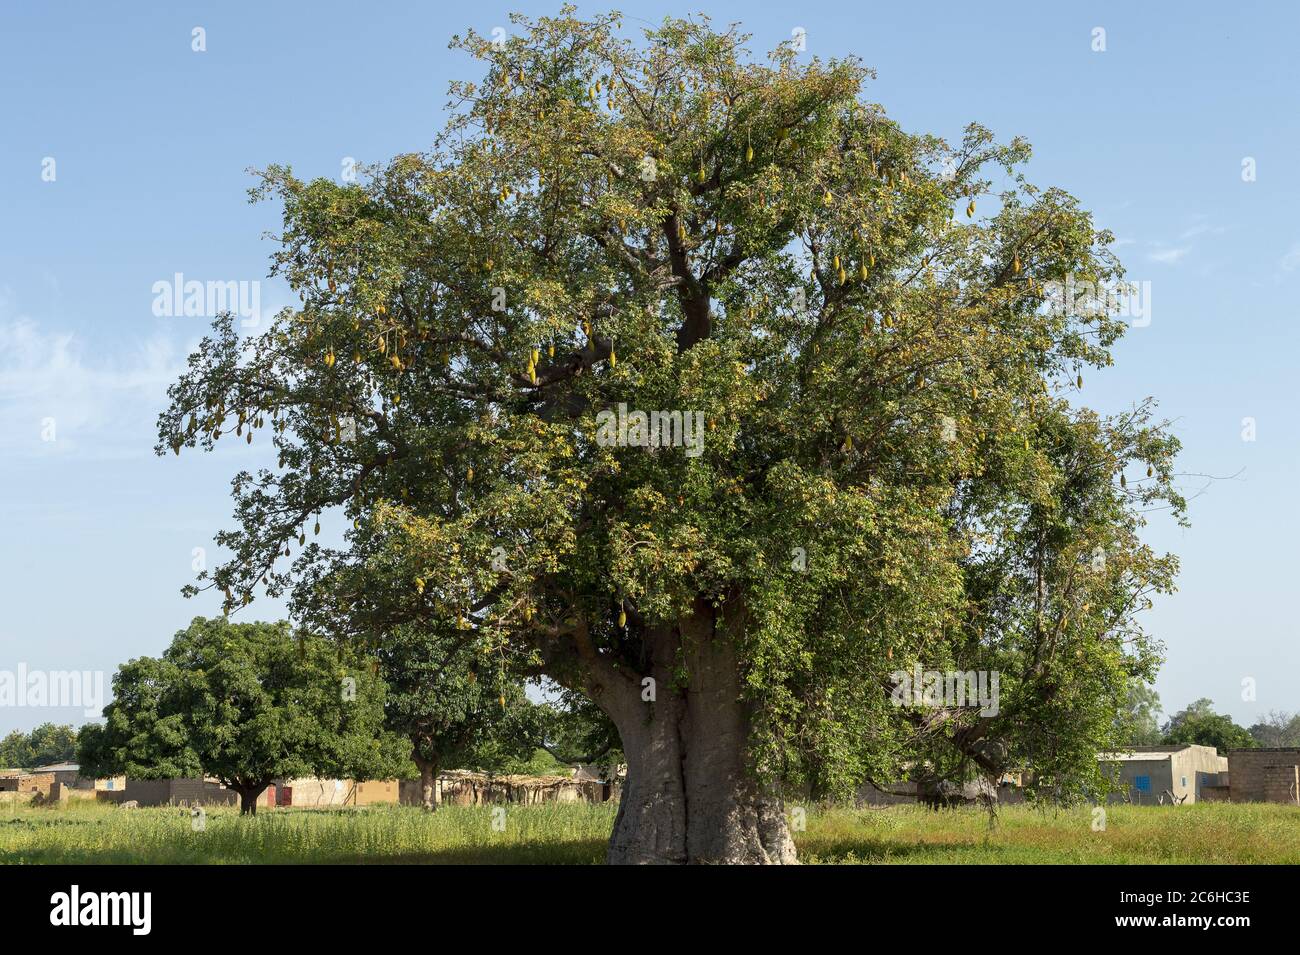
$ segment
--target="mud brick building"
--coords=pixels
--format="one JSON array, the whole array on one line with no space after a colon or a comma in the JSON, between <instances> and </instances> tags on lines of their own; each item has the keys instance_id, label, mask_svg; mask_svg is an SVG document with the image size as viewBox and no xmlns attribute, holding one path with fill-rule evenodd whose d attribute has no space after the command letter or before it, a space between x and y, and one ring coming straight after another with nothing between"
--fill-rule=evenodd
<instances>
[{"instance_id":1,"label":"mud brick building","mask_svg":"<svg viewBox=\"0 0 1300 955\"><path fill-rule=\"evenodd\" d=\"M124 788L109 792L100 792L100 799L119 803L131 801L142 807L155 806L238 805L238 796L234 791L227 789L215 781L196 778L178 778L174 779L128 779Z\"/></svg>"},{"instance_id":2,"label":"mud brick building","mask_svg":"<svg viewBox=\"0 0 1300 955\"><path fill-rule=\"evenodd\" d=\"M1231 802L1267 802L1300 805L1300 748L1269 748L1265 749L1232 749L1228 755Z\"/></svg>"}]
</instances>

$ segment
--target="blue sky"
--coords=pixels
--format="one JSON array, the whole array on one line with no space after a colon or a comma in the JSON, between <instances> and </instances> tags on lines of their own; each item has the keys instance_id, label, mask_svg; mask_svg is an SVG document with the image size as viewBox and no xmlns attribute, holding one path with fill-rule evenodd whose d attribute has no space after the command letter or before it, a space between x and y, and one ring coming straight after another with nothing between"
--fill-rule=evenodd
<instances>
[{"instance_id":1,"label":"blue sky","mask_svg":"<svg viewBox=\"0 0 1300 955\"><path fill-rule=\"evenodd\" d=\"M0 37L0 557L0 670L112 670L128 657L159 652L192 616L218 612L214 598L182 599L197 549L230 519L229 480L236 469L259 464L268 452L240 444L210 456L153 457L154 417L206 319L154 316L152 285L179 272L194 280L262 281L263 313L289 303L287 288L265 279L276 210L245 203L246 168L284 161L302 176L339 176L346 157L367 162L426 147L440 126L448 81L476 67L446 45L452 33L509 26L507 12L554 13L558 4L168 3L121 5L90 3L9 5ZM1148 540L1183 557L1180 593L1157 604L1147 621L1169 650L1157 687L1169 711L1205 695L1246 725L1270 709L1300 710L1300 649L1290 611L1298 520L1293 506L1300 428L1294 410L1300 281L1300 184L1291 169L1300 150L1299 67L1292 48L1300 14L1284 5L1048 4L823 4L701 3L623 3L629 24L704 10L717 22L742 21L762 51L804 28L809 56L857 55L880 73L869 94L907 128L956 138L969 120L1033 142L1032 181L1070 189L1117 235L1130 278L1151 283L1151 322L1118 345L1116 367L1088 378L1082 400L1109 412L1155 394L1185 446L1181 464L1192 500L1190 531L1156 521ZM0 732L48 720L82 722L81 710L0 706ZM206 30L206 52L191 50L194 27ZM1245 417L1256 419L1256 441L1241 440ZM281 608L262 602L254 616L274 618ZM1242 699L1246 678L1256 680L1256 700ZM1242 180L1245 158L1254 159L1256 180ZM1105 52L1093 50L1096 27L1105 29ZM42 178L46 157L54 159L54 182Z\"/></svg>"}]
</instances>

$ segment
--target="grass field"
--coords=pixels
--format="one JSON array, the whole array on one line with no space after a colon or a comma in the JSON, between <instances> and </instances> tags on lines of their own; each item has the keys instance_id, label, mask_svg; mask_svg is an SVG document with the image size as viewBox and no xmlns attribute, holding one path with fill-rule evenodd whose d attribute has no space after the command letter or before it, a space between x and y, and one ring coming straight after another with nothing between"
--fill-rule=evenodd
<instances>
[{"instance_id":1,"label":"grass field","mask_svg":"<svg viewBox=\"0 0 1300 955\"><path fill-rule=\"evenodd\" d=\"M209 810L203 831L195 831L184 809L119 810L102 804L73 804L55 808L22 808L0 812L0 863L524 863L591 864L601 862L614 813L613 805L546 805L508 808L503 832L494 830L491 809L446 807L430 817L416 808L394 807L330 810L273 810L248 820L229 810ZM808 813L806 831L794 833L802 862L827 864L980 863L1300 863L1300 809L1277 805L1206 804L1176 808L1109 806L1104 831L1093 831L1091 808L1054 812L1019 806L1002 808L996 828L989 830L987 814L977 810L930 811L913 807L866 810L835 809Z\"/></svg>"}]
</instances>

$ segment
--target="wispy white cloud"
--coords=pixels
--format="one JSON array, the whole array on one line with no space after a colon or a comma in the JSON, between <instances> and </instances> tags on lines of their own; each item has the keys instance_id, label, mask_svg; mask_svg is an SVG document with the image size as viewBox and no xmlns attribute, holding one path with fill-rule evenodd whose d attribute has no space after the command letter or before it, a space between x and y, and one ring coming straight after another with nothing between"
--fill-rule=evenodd
<instances>
[{"instance_id":1,"label":"wispy white cloud","mask_svg":"<svg viewBox=\"0 0 1300 955\"><path fill-rule=\"evenodd\" d=\"M1179 241L1187 241L1205 236L1212 236L1225 234L1228 231L1226 227L1220 226L1212 226L1208 222L1200 221L1189 227L1180 233L1178 237Z\"/></svg>"},{"instance_id":2,"label":"wispy white cloud","mask_svg":"<svg viewBox=\"0 0 1300 955\"><path fill-rule=\"evenodd\" d=\"M29 317L8 318L0 309L0 446L7 454L41 456L69 454L118 457L124 452L142 455L151 454L153 421L164 402L167 385L183 371L185 355L168 336L160 335L130 343L114 353L99 352L72 332L47 330Z\"/></svg>"},{"instance_id":3,"label":"wispy white cloud","mask_svg":"<svg viewBox=\"0 0 1300 955\"><path fill-rule=\"evenodd\" d=\"M1154 263L1173 266L1180 265L1192 252L1196 251L1203 240L1223 235L1231 231L1229 227L1213 224L1205 214L1198 213L1187 216L1186 223L1173 240L1150 240L1145 243L1148 249L1146 259Z\"/></svg>"},{"instance_id":4,"label":"wispy white cloud","mask_svg":"<svg viewBox=\"0 0 1300 955\"><path fill-rule=\"evenodd\" d=\"M1149 252L1147 256L1150 261L1162 264L1175 265L1181 262L1190 251L1189 247L1165 247Z\"/></svg>"},{"instance_id":5,"label":"wispy white cloud","mask_svg":"<svg viewBox=\"0 0 1300 955\"><path fill-rule=\"evenodd\" d=\"M1295 242L1282 258L1280 264L1281 269L1286 272L1294 271L1298 267L1300 267L1300 242Z\"/></svg>"}]
</instances>

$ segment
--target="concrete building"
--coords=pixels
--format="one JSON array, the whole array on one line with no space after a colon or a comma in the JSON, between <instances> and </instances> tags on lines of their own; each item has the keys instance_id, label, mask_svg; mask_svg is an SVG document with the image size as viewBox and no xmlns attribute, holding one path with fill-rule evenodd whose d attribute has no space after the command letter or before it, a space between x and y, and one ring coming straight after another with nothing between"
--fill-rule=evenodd
<instances>
[{"instance_id":1,"label":"concrete building","mask_svg":"<svg viewBox=\"0 0 1300 955\"><path fill-rule=\"evenodd\" d=\"M133 801L142 807L155 806L238 805L238 794L215 781L195 778L179 778L175 779L128 779L124 788L99 793L99 798L119 803Z\"/></svg>"},{"instance_id":2,"label":"concrete building","mask_svg":"<svg viewBox=\"0 0 1300 955\"><path fill-rule=\"evenodd\" d=\"M379 780L360 782L352 780L312 778L276 779L271 789L273 806L298 807L359 806L385 804L397 804L399 800L399 784L397 780Z\"/></svg>"},{"instance_id":3,"label":"concrete building","mask_svg":"<svg viewBox=\"0 0 1300 955\"><path fill-rule=\"evenodd\" d=\"M1219 756L1214 747L1191 744L1177 746L1135 747L1124 751L1098 754L1098 759L1108 777L1115 781L1120 788L1108 796L1110 802L1128 802L1136 804L1180 803L1195 803L1209 795L1205 790L1224 786L1229 766L1227 757Z\"/></svg>"},{"instance_id":4,"label":"concrete building","mask_svg":"<svg viewBox=\"0 0 1300 955\"><path fill-rule=\"evenodd\" d=\"M345 780L303 778L299 779L277 779L257 797L258 810L298 806L314 807L371 805L398 802L398 781L370 781L361 783ZM169 806L238 806L240 802L238 794L214 779L182 778L163 779L130 779L110 793L102 791L95 794L101 800L119 803L133 801L140 807Z\"/></svg>"},{"instance_id":5,"label":"concrete building","mask_svg":"<svg viewBox=\"0 0 1300 955\"><path fill-rule=\"evenodd\" d=\"M323 807L348 805L353 792L354 783L339 779L303 778L277 779L274 785L276 805L299 807Z\"/></svg>"},{"instance_id":6,"label":"concrete building","mask_svg":"<svg viewBox=\"0 0 1300 955\"><path fill-rule=\"evenodd\" d=\"M1300 806L1300 748L1268 748L1264 749L1236 749L1228 752L1230 795L1232 802L1271 802Z\"/></svg>"}]
</instances>

